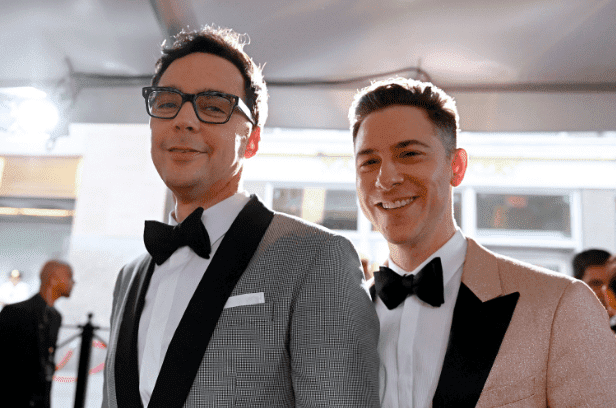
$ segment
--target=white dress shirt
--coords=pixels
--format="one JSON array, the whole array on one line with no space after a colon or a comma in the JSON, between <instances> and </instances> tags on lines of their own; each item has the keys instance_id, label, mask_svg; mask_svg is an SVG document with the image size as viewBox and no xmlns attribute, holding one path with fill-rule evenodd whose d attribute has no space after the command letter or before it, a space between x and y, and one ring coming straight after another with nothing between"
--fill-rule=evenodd
<instances>
[{"instance_id":1,"label":"white dress shirt","mask_svg":"<svg viewBox=\"0 0 616 408\"><path fill-rule=\"evenodd\" d=\"M187 246L178 249L162 265L156 265L145 299L145 303L139 325L138 336L139 387L143 406L147 407L169 345L188 304L228 229L249 200L249 194L240 192L205 210L202 216L202 221L209 235L212 251L209 259L201 258ZM169 219L169 225L178 225L171 213Z\"/></svg>"},{"instance_id":2,"label":"white dress shirt","mask_svg":"<svg viewBox=\"0 0 616 408\"><path fill-rule=\"evenodd\" d=\"M410 274L416 274L433 258L440 257L443 268L444 296L445 303L439 307L434 307L421 301L415 296L409 296L395 309L389 311L379 297L376 301L376 310L379 317L381 330L378 349L381 362L379 371L381 408L432 408L432 400L437 387L448 342L454 308L461 282L463 265L466 253L467 242L459 228L451 239L414 270ZM401 276L410 273L403 270L390 259L389 267Z\"/></svg>"},{"instance_id":3,"label":"white dress shirt","mask_svg":"<svg viewBox=\"0 0 616 408\"><path fill-rule=\"evenodd\" d=\"M20 302L26 300L30 297L30 287L27 283L20 281L15 285L9 281L0 285L0 303L9 304Z\"/></svg>"}]
</instances>

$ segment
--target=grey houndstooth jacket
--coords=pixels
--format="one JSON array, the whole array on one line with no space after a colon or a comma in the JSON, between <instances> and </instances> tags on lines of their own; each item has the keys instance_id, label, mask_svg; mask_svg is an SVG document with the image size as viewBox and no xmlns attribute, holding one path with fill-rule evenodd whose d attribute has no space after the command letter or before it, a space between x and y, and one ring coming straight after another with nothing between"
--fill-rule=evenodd
<instances>
[{"instance_id":1,"label":"grey houndstooth jacket","mask_svg":"<svg viewBox=\"0 0 616 408\"><path fill-rule=\"evenodd\" d=\"M235 228L231 226L204 277L206 281L227 240L237 246L245 232L249 230L251 221L269 213L272 218L245 269L230 296L263 292L265 303L244 304L223 309L202 357L195 365L196 374L188 379L177 379L185 373L181 364L167 363L168 351L150 402L152 407L158 387L163 401L166 395L175 395L185 381L186 396L180 395L180 407L360 407L379 408L377 347L379 327L378 319L364 286L357 254L348 240L327 230L293 217L277 213L273 214L253 196L238 218L252 205L253 213ZM124 308L139 280L153 264L148 254L121 269L114 292L110 339L106 363L103 408L133 408L122 395L130 388L139 387L133 377L118 369L117 346L120 329L128 315ZM187 340L200 342L199 327L190 327L198 334L186 336ZM178 353L183 357L191 352L178 347ZM159 402L161 406L172 408L168 402ZM131 325L138 327L138 320ZM132 389L133 396L139 391Z\"/></svg>"}]
</instances>

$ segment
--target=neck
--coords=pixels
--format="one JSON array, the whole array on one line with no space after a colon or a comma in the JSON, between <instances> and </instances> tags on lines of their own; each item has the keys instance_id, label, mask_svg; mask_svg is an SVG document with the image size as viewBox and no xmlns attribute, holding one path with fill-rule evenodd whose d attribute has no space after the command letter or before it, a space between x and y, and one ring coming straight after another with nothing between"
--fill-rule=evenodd
<instances>
[{"instance_id":1,"label":"neck","mask_svg":"<svg viewBox=\"0 0 616 408\"><path fill-rule=\"evenodd\" d=\"M48 306L53 306L55 302L58 298L58 296L54 294L51 288L42 288L42 286L39 292L39 295L44 299Z\"/></svg>"},{"instance_id":2,"label":"neck","mask_svg":"<svg viewBox=\"0 0 616 408\"><path fill-rule=\"evenodd\" d=\"M193 191L188 192L175 189L172 190L175 203L173 214L176 221L180 223L193 212L196 208L201 207L205 210L236 194L240 190L239 179L233 180L221 188L211 188L206 191L197 192Z\"/></svg>"},{"instance_id":3,"label":"neck","mask_svg":"<svg viewBox=\"0 0 616 408\"><path fill-rule=\"evenodd\" d=\"M445 234L443 234L437 239L429 241L425 240L415 244L396 244L388 243L391 260L404 270L410 272L414 270L450 240L456 232L455 228Z\"/></svg>"}]
</instances>

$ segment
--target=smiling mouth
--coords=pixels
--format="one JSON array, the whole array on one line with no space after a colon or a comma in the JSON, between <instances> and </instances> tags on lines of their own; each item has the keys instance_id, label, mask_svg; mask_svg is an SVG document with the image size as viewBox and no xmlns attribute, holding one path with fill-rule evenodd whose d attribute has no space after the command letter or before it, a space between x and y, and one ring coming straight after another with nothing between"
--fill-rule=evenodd
<instances>
[{"instance_id":1,"label":"smiling mouth","mask_svg":"<svg viewBox=\"0 0 616 408\"><path fill-rule=\"evenodd\" d=\"M170 147L169 152L188 153L198 153L199 151L193 149L187 148L171 148Z\"/></svg>"},{"instance_id":2,"label":"smiling mouth","mask_svg":"<svg viewBox=\"0 0 616 408\"><path fill-rule=\"evenodd\" d=\"M391 210L400 208L404 207L408 205L414 201L416 197L413 197L401 200L397 200L393 202L381 202L377 204L379 206L387 210Z\"/></svg>"}]
</instances>

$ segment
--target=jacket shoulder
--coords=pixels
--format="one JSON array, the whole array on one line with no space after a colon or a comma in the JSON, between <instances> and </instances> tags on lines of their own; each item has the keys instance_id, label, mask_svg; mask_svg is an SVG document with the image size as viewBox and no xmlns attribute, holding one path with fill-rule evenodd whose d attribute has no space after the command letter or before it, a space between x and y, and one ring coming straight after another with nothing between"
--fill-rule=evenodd
<instances>
[{"instance_id":1,"label":"jacket shoulder","mask_svg":"<svg viewBox=\"0 0 616 408\"><path fill-rule=\"evenodd\" d=\"M270 225L270 229L283 233L303 235L310 235L328 238L335 236L342 236L333 231L315 223L310 222L298 217L278 212L274 212L274 217Z\"/></svg>"},{"instance_id":2,"label":"jacket shoulder","mask_svg":"<svg viewBox=\"0 0 616 408\"><path fill-rule=\"evenodd\" d=\"M35 295L30 298L26 300L6 305L2 310L9 310L7 311L16 310L30 310L35 308L39 304L37 297L39 295ZM43 303L40 303L42 305L45 302L41 300Z\"/></svg>"},{"instance_id":3,"label":"jacket shoulder","mask_svg":"<svg viewBox=\"0 0 616 408\"><path fill-rule=\"evenodd\" d=\"M561 291L571 284L577 281L577 280L562 273L557 272L498 254L493 254L496 258L501 278L505 285L512 285L521 288L526 288L531 289L538 286L545 290L552 288L557 291Z\"/></svg>"},{"instance_id":4,"label":"jacket shoulder","mask_svg":"<svg viewBox=\"0 0 616 408\"><path fill-rule=\"evenodd\" d=\"M520 286L531 286L540 283L544 283L561 288L565 287L577 280L567 275L525 262L491 251L475 241L468 237L469 249L466 255L474 258L474 266L489 269L496 268L501 281L505 284L510 284Z\"/></svg>"},{"instance_id":5,"label":"jacket shoulder","mask_svg":"<svg viewBox=\"0 0 616 408\"><path fill-rule=\"evenodd\" d=\"M492 265L496 267L500 281L501 286L504 294L519 292L523 299L529 299L542 300L545 304L550 299L557 301L569 286L578 281L570 276L499 254L485 248L475 242L473 244L482 252L486 259L490 259Z\"/></svg>"}]
</instances>

